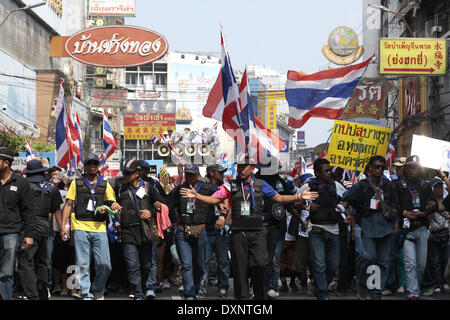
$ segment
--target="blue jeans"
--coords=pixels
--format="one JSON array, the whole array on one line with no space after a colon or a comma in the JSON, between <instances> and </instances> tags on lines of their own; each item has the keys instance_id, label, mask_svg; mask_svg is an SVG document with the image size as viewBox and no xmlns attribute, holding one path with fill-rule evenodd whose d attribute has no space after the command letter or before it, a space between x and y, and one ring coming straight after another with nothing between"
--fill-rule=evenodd
<instances>
[{"instance_id":1,"label":"blue jeans","mask_svg":"<svg viewBox=\"0 0 450 320\"><path fill-rule=\"evenodd\" d=\"M340 254L340 236L324 231L319 234L310 232L308 238L311 255L313 270L314 282L315 286L318 291L318 298L320 299L328 297L328 285L334 277L339 266Z\"/></svg>"},{"instance_id":2,"label":"blue jeans","mask_svg":"<svg viewBox=\"0 0 450 320\"><path fill-rule=\"evenodd\" d=\"M367 289L367 281L370 275L367 271L367 268L372 265L377 265L380 269L380 289L370 289L370 295L372 298L381 297L381 294L384 289L388 275L391 248L393 235L392 233L382 238L368 238L362 235L362 256L361 254L362 262L360 284L362 288Z\"/></svg>"},{"instance_id":3,"label":"blue jeans","mask_svg":"<svg viewBox=\"0 0 450 320\"><path fill-rule=\"evenodd\" d=\"M196 298L200 288L201 281L205 272L204 268L205 262L205 250L207 239L207 234L205 229L203 229L199 238L197 239L186 239L184 230L177 228L176 233L176 247L180 259L183 288L185 298Z\"/></svg>"},{"instance_id":4,"label":"blue jeans","mask_svg":"<svg viewBox=\"0 0 450 320\"><path fill-rule=\"evenodd\" d=\"M49 269L48 276L48 288L50 288L52 287L53 279L53 261L52 257L54 249L54 243L55 233L57 237L58 236L60 235L53 232L52 232L52 235L48 237L47 245L48 257L48 271Z\"/></svg>"},{"instance_id":5,"label":"blue jeans","mask_svg":"<svg viewBox=\"0 0 450 320\"><path fill-rule=\"evenodd\" d=\"M354 234L355 252L355 275L357 283L361 282L360 281L362 271L361 270L362 261L361 256L362 248L361 227L357 224L355 224Z\"/></svg>"},{"instance_id":6,"label":"blue jeans","mask_svg":"<svg viewBox=\"0 0 450 320\"><path fill-rule=\"evenodd\" d=\"M442 287L444 283L443 274L441 266L448 260L450 251L450 245L441 246L441 244L430 239L428 242L428 253L427 264L423 278L422 285L424 287L431 286Z\"/></svg>"},{"instance_id":7,"label":"blue jeans","mask_svg":"<svg viewBox=\"0 0 450 320\"><path fill-rule=\"evenodd\" d=\"M143 290L155 290L156 280L156 258L157 244L149 245L143 244L139 246L131 243L123 243L123 255L128 273L128 279L133 289L131 289L134 293L136 298L144 298ZM144 284L142 278L146 279Z\"/></svg>"},{"instance_id":8,"label":"blue jeans","mask_svg":"<svg viewBox=\"0 0 450 320\"><path fill-rule=\"evenodd\" d=\"M73 237L75 252L75 257L76 265L80 268L79 281L81 289L82 298L94 298L90 291L91 287L90 275L91 253L93 253L95 264L95 277L92 286L92 293L103 293L106 282L111 271L111 265L108 241L106 232L91 232L76 230L73 233Z\"/></svg>"},{"instance_id":9,"label":"blue jeans","mask_svg":"<svg viewBox=\"0 0 450 320\"><path fill-rule=\"evenodd\" d=\"M0 236L0 296L2 300L11 300L13 292L14 282L14 274L16 262L19 246L19 234L5 234Z\"/></svg>"},{"instance_id":10,"label":"blue jeans","mask_svg":"<svg viewBox=\"0 0 450 320\"><path fill-rule=\"evenodd\" d=\"M280 273L280 257L283 244L283 235L279 227L272 226L267 226L267 239L268 261L266 273L266 280L265 285L268 290L272 289L278 292L278 281Z\"/></svg>"},{"instance_id":11,"label":"blue jeans","mask_svg":"<svg viewBox=\"0 0 450 320\"><path fill-rule=\"evenodd\" d=\"M229 246L229 233L224 230L222 234L215 230L207 230L207 234L206 251L206 257L204 271L205 272L202 281L202 283L206 289L206 287L210 263L212 258L213 252L216 253L218 269L218 288L228 290L229 286L230 267L230 263L228 254Z\"/></svg>"},{"instance_id":12,"label":"blue jeans","mask_svg":"<svg viewBox=\"0 0 450 320\"><path fill-rule=\"evenodd\" d=\"M402 250L403 254L406 274L406 290L409 298L413 296L420 297L420 288L423 274L425 269L427 257L428 235L428 231L425 226L410 232L409 231Z\"/></svg>"}]
</instances>

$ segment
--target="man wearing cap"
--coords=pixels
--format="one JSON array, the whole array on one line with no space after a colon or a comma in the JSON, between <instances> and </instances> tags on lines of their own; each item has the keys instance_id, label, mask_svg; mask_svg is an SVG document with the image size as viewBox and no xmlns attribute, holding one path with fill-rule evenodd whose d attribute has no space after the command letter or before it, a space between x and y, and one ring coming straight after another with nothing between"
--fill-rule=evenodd
<instances>
[{"instance_id":1,"label":"man wearing cap","mask_svg":"<svg viewBox=\"0 0 450 320\"><path fill-rule=\"evenodd\" d=\"M29 182L33 192L33 198L30 199L33 204L34 213L36 220L33 230L33 244L25 250L20 249L18 257L18 272L24 294L29 300L48 300L48 294L47 290L49 273L48 256L48 245L47 241L50 233L53 229L51 223L53 219L49 220L49 214L60 214L60 205L64 203L58 190L47 182L45 174L49 169L42 166L41 160L32 160L27 163L26 174L26 180Z\"/></svg>"},{"instance_id":2,"label":"man wearing cap","mask_svg":"<svg viewBox=\"0 0 450 320\"><path fill-rule=\"evenodd\" d=\"M11 169L12 162L14 156L12 151L4 147L0 147L0 179L1 183L0 188L0 297L4 300L10 300L12 297L14 282L14 270L19 247L21 241L23 250L33 245L33 229L35 222L32 199L33 195L30 185L21 175L14 173Z\"/></svg>"},{"instance_id":3,"label":"man wearing cap","mask_svg":"<svg viewBox=\"0 0 450 320\"><path fill-rule=\"evenodd\" d=\"M228 245L229 237L228 226L225 225L225 217L220 214L220 210L218 206L215 206L215 210L210 212L210 214L207 219L206 228L208 239L206 247L205 273L202 282L202 289L206 295L207 280L208 281L209 266L212 259L213 252L215 252L217 260L218 286L219 293L218 294L219 297L226 297L228 292L229 284L230 267L228 253L229 248ZM206 168L207 177L215 192L218 190L219 186L223 185L224 174L228 169L219 164L213 164Z\"/></svg>"},{"instance_id":4,"label":"man wearing cap","mask_svg":"<svg viewBox=\"0 0 450 320\"><path fill-rule=\"evenodd\" d=\"M265 285L269 299L274 299L279 296L278 281L280 274L280 258L285 234L287 230L286 219L286 210L292 212L293 206L288 206L268 199L264 201L263 216L263 224L267 231L267 239L268 261L266 273ZM270 165L277 162L275 158L271 158L268 165L259 165L259 169L254 178L263 180L281 195L296 195L295 190L287 184L285 180L278 174L279 164Z\"/></svg>"},{"instance_id":5,"label":"man wearing cap","mask_svg":"<svg viewBox=\"0 0 450 320\"><path fill-rule=\"evenodd\" d=\"M317 198L317 193L312 193L308 189L297 195L281 195L263 180L254 178L253 172L256 167L254 160L245 154L238 162L237 168L238 178L230 182L229 189L222 187L210 197L202 195L193 188L183 188L180 193L184 197L215 205L226 199L230 202L232 218L231 250L234 285L234 299L249 299L248 275L253 280L255 299L265 300L265 271L267 263L267 232L263 225L263 199L269 199L281 203L293 203L302 199L310 200Z\"/></svg>"},{"instance_id":6,"label":"man wearing cap","mask_svg":"<svg viewBox=\"0 0 450 320\"><path fill-rule=\"evenodd\" d=\"M108 240L106 229L106 221L109 215L103 205L107 205L113 210L121 210L120 206L116 201L114 191L110 184L103 180L102 176L98 174L99 166L100 165L98 156L94 154L88 154L84 160L84 166L85 174L80 178L76 178L70 185L66 198L66 202L63 211L62 221L66 221L70 214L71 216L71 229L73 232L76 264L80 269L79 279L83 300L104 300L103 292L106 282L111 271L111 265ZM90 274L91 254L92 252L95 260L95 276L92 286L93 295L90 291L91 287ZM63 241L65 236L70 239L69 232L62 228L60 234ZM74 204L73 214L72 209Z\"/></svg>"},{"instance_id":7,"label":"man wearing cap","mask_svg":"<svg viewBox=\"0 0 450 320\"><path fill-rule=\"evenodd\" d=\"M142 288L145 288L145 298L150 299L155 299L156 269L156 252L158 243L150 243L144 236L142 228L141 219L148 219L153 217L156 222L156 210L161 210L161 204L165 202L155 188L147 186L147 184L140 176L139 171L141 167L139 160L129 160L123 169L123 173L124 179L116 195L119 203L122 207L121 213L117 216L120 220L124 260L127 266L128 278L133 290L135 300L143 300L144 296ZM143 273L141 278L141 269Z\"/></svg>"},{"instance_id":8,"label":"man wearing cap","mask_svg":"<svg viewBox=\"0 0 450 320\"><path fill-rule=\"evenodd\" d=\"M406 157L399 157L394 161L393 166L394 172L390 172L390 176L391 180L394 181L402 178L403 176L403 172L402 174L403 167L406 161ZM390 171L392 167L389 167Z\"/></svg>"},{"instance_id":9,"label":"man wearing cap","mask_svg":"<svg viewBox=\"0 0 450 320\"><path fill-rule=\"evenodd\" d=\"M188 164L184 166L185 182L172 190L167 200L168 205L171 212L176 209L178 215L176 233L176 238L177 250L181 263L181 270L184 295L187 300L195 300L199 292L201 281L205 272L204 268L205 260L205 248L207 240L207 234L205 228L208 216L212 215L215 207L193 199L188 199L180 197L180 190L192 186L196 193L207 196L211 196L214 192L213 187L207 182L198 181L200 177L199 168L196 164Z\"/></svg>"},{"instance_id":10,"label":"man wearing cap","mask_svg":"<svg viewBox=\"0 0 450 320\"><path fill-rule=\"evenodd\" d=\"M402 251L404 259L406 274L406 286L407 296L409 300L417 300L420 295L420 288L423 274L425 269L427 257L428 235L428 217L438 210L438 204L430 184L422 178L421 167L419 157L414 155L407 158L403 170L403 178L399 180L395 181L399 202L399 211L403 219L402 228L408 233L404 242Z\"/></svg>"}]
</instances>

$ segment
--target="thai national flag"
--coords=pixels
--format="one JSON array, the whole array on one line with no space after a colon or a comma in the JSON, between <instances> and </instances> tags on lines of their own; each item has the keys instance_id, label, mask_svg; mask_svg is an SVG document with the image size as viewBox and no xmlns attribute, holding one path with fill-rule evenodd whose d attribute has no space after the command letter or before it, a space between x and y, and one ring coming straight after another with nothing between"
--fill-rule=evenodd
<instances>
[{"instance_id":1,"label":"thai national flag","mask_svg":"<svg viewBox=\"0 0 450 320\"><path fill-rule=\"evenodd\" d=\"M233 72L229 55L226 46L222 29L220 32L221 37L222 57L222 66L217 78L209 94L206 105L204 107L202 113L205 117L212 118L221 121L223 129L240 145L241 149L246 150L245 137L245 132L248 128L248 122L246 123L242 120L240 115L242 108L239 96L239 88Z\"/></svg>"},{"instance_id":2,"label":"thai national flag","mask_svg":"<svg viewBox=\"0 0 450 320\"><path fill-rule=\"evenodd\" d=\"M117 147L118 143L112 132L111 128L109 124L107 115L105 110L104 109L103 120L103 141L105 153L106 154L105 161L113 154Z\"/></svg>"},{"instance_id":3,"label":"thai national flag","mask_svg":"<svg viewBox=\"0 0 450 320\"><path fill-rule=\"evenodd\" d=\"M26 161L27 163L32 160L34 160L36 159L36 155L33 150L32 147L31 143L25 140L26 154Z\"/></svg>"},{"instance_id":4,"label":"thai national flag","mask_svg":"<svg viewBox=\"0 0 450 320\"><path fill-rule=\"evenodd\" d=\"M395 148L393 140L393 135L391 135L389 143L388 151L386 155L386 166L390 166L393 165L393 161L395 160L396 154Z\"/></svg>"},{"instance_id":5,"label":"thai national flag","mask_svg":"<svg viewBox=\"0 0 450 320\"><path fill-rule=\"evenodd\" d=\"M66 168L72 158L71 153L69 142L66 136L66 131L68 126L68 122L67 109L64 93L63 82L61 82L59 94L57 102L56 113L56 120L57 118L56 127L56 132L55 136L56 146L56 162L59 167Z\"/></svg>"},{"instance_id":6,"label":"thai national flag","mask_svg":"<svg viewBox=\"0 0 450 320\"><path fill-rule=\"evenodd\" d=\"M242 109L241 115L242 123L244 124L248 123L248 129L243 126L249 133L245 132L246 144L249 145L248 152L257 162L263 161L263 158L272 156L276 159L279 159L279 152L285 145L285 141L281 139L269 129L265 127L263 123L255 116L250 97L246 70L245 68L239 90Z\"/></svg>"},{"instance_id":7,"label":"thai national flag","mask_svg":"<svg viewBox=\"0 0 450 320\"><path fill-rule=\"evenodd\" d=\"M70 109L67 107L67 112L68 126L66 129L66 138L68 141L70 149L71 161L73 160L74 168L77 168L78 164L82 162L81 157L80 148L82 148L81 144L80 143L80 133L76 128L76 126L72 120L71 115Z\"/></svg>"},{"instance_id":8,"label":"thai national flag","mask_svg":"<svg viewBox=\"0 0 450 320\"><path fill-rule=\"evenodd\" d=\"M222 59L222 67L215 83L209 94L207 102L202 113L205 117L213 118L222 122L222 128L237 142L237 158L240 154L249 153L256 161L260 162L263 155L271 155L278 159L278 154L285 144L279 137L264 126L264 125L254 114L249 93L246 71L244 73L240 86L238 87L231 65L230 58L226 46L222 30L221 31Z\"/></svg>"},{"instance_id":9,"label":"thai national flag","mask_svg":"<svg viewBox=\"0 0 450 320\"><path fill-rule=\"evenodd\" d=\"M152 144L155 144L159 142L159 140L154 134L153 136L150 140L151 145Z\"/></svg>"},{"instance_id":10,"label":"thai national flag","mask_svg":"<svg viewBox=\"0 0 450 320\"><path fill-rule=\"evenodd\" d=\"M106 158L105 158L103 153L101 153L99 157L100 167L100 173L102 174L107 170L109 169L109 166L106 161Z\"/></svg>"},{"instance_id":11,"label":"thai national flag","mask_svg":"<svg viewBox=\"0 0 450 320\"><path fill-rule=\"evenodd\" d=\"M76 113L75 124L75 128L78 134L78 145L80 156L80 160L83 159L84 159L83 148L82 134L79 117L77 111Z\"/></svg>"},{"instance_id":12,"label":"thai national flag","mask_svg":"<svg viewBox=\"0 0 450 320\"><path fill-rule=\"evenodd\" d=\"M293 128L299 128L303 126L310 117L316 117L330 119L338 119L342 113L348 101L353 94L355 88L359 82L372 58L372 57L363 62L358 64L339 68L321 71L310 75L306 75L295 71L288 71L285 92L286 99L290 107L290 115L288 125Z\"/></svg>"}]
</instances>

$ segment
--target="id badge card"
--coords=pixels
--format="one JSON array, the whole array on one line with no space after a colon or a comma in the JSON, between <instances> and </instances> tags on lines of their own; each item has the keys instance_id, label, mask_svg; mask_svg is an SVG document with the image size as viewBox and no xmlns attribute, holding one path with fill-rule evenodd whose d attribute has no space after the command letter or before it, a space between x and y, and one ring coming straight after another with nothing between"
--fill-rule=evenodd
<instances>
[{"instance_id":1,"label":"id badge card","mask_svg":"<svg viewBox=\"0 0 450 320\"><path fill-rule=\"evenodd\" d=\"M276 183L276 187L278 192L283 192L284 190L283 186L281 182L277 181Z\"/></svg>"},{"instance_id":2,"label":"id badge card","mask_svg":"<svg viewBox=\"0 0 450 320\"><path fill-rule=\"evenodd\" d=\"M95 211L95 202L90 199L87 206L87 210L90 211Z\"/></svg>"},{"instance_id":3,"label":"id badge card","mask_svg":"<svg viewBox=\"0 0 450 320\"><path fill-rule=\"evenodd\" d=\"M413 207L416 208L420 208L420 199L418 195L414 200L413 203Z\"/></svg>"},{"instance_id":4,"label":"id badge card","mask_svg":"<svg viewBox=\"0 0 450 320\"><path fill-rule=\"evenodd\" d=\"M186 203L187 207L186 208L186 213L191 214L193 213L193 204L191 200L189 198L188 201Z\"/></svg>"},{"instance_id":5,"label":"id badge card","mask_svg":"<svg viewBox=\"0 0 450 320\"><path fill-rule=\"evenodd\" d=\"M409 229L410 227L410 222L408 218L404 218L403 221L403 226L405 229Z\"/></svg>"},{"instance_id":6,"label":"id badge card","mask_svg":"<svg viewBox=\"0 0 450 320\"><path fill-rule=\"evenodd\" d=\"M220 211L218 207L219 206L215 206L215 216L220 216Z\"/></svg>"},{"instance_id":7,"label":"id badge card","mask_svg":"<svg viewBox=\"0 0 450 320\"><path fill-rule=\"evenodd\" d=\"M143 187L141 187L137 190L136 195L141 199L143 199L145 195L145 191Z\"/></svg>"},{"instance_id":8,"label":"id badge card","mask_svg":"<svg viewBox=\"0 0 450 320\"><path fill-rule=\"evenodd\" d=\"M379 202L376 198L372 198L370 202L370 209L374 210L378 210L379 208Z\"/></svg>"},{"instance_id":9,"label":"id badge card","mask_svg":"<svg viewBox=\"0 0 450 320\"><path fill-rule=\"evenodd\" d=\"M241 204L241 216L249 216L250 214L250 202L248 201L242 201Z\"/></svg>"}]
</instances>

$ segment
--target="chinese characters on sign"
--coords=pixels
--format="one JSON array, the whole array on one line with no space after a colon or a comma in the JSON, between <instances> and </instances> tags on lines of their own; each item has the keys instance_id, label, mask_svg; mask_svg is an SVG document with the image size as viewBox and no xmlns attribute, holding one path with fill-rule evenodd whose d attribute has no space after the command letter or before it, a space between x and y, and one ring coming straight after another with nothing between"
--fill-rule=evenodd
<instances>
[{"instance_id":1,"label":"chinese characters on sign","mask_svg":"<svg viewBox=\"0 0 450 320\"><path fill-rule=\"evenodd\" d=\"M165 132L169 129L175 130L175 113L124 113L124 139L129 140L146 140L151 139L154 135L158 137L160 136L159 131Z\"/></svg>"},{"instance_id":2,"label":"chinese characters on sign","mask_svg":"<svg viewBox=\"0 0 450 320\"><path fill-rule=\"evenodd\" d=\"M393 87L392 83L386 79L381 77L379 78L365 78L361 79L360 83L356 88L351 99L349 101L341 119L362 118L367 118L380 119L384 113L384 102L387 95Z\"/></svg>"},{"instance_id":3,"label":"chinese characters on sign","mask_svg":"<svg viewBox=\"0 0 450 320\"><path fill-rule=\"evenodd\" d=\"M359 155L358 171L363 171L370 158L375 155L386 156L392 129L356 123L348 122L337 120L334 123L332 135L328 150L329 160L332 166L339 166L345 169L355 170Z\"/></svg>"},{"instance_id":4,"label":"chinese characters on sign","mask_svg":"<svg viewBox=\"0 0 450 320\"><path fill-rule=\"evenodd\" d=\"M446 59L447 55L446 48L446 40L428 39L402 38L404 39L380 39L380 74L414 74L427 75L446 74Z\"/></svg>"}]
</instances>

